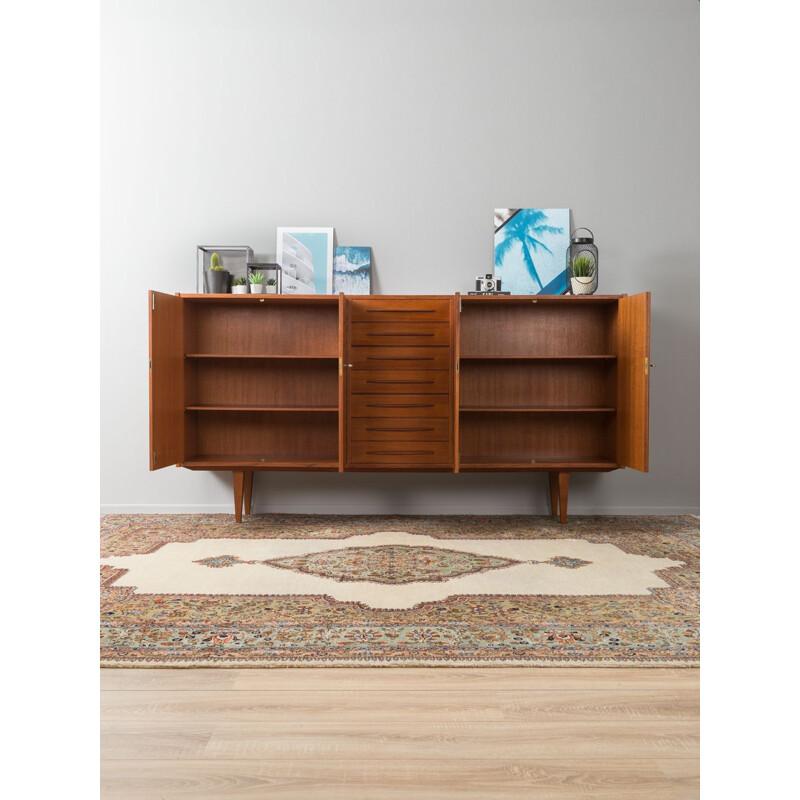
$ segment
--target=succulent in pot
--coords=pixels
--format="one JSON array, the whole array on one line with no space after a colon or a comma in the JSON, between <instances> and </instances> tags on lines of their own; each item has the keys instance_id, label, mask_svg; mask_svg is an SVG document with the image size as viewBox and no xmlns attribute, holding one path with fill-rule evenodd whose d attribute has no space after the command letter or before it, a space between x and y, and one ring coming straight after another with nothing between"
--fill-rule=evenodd
<instances>
[{"instance_id":1,"label":"succulent in pot","mask_svg":"<svg viewBox=\"0 0 800 800\"><path fill-rule=\"evenodd\" d=\"M264 276L262 272L258 271L252 271L249 276L251 294L259 294L263 293L263 286Z\"/></svg>"},{"instance_id":2,"label":"succulent in pot","mask_svg":"<svg viewBox=\"0 0 800 800\"><path fill-rule=\"evenodd\" d=\"M211 257L210 269L206 272L206 280L209 293L216 294L228 293L230 282L230 273L221 266L219 256L215 251Z\"/></svg>"},{"instance_id":3,"label":"succulent in pot","mask_svg":"<svg viewBox=\"0 0 800 800\"><path fill-rule=\"evenodd\" d=\"M580 255L573 258L570 269L570 282L573 295L581 295L592 294L596 288L595 279L595 261L593 257L589 255Z\"/></svg>"},{"instance_id":4,"label":"succulent in pot","mask_svg":"<svg viewBox=\"0 0 800 800\"><path fill-rule=\"evenodd\" d=\"M264 291L267 293L277 293L277 278L272 277L265 279L265 287Z\"/></svg>"},{"instance_id":5,"label":"succulent in pot","mask_svg":"<svg viewBox=\"0 0 800 800\"><path fill-rule=\"evenodd\" d=\"M242 276L238 276L232 280L232 294L248 294L248 283L246 277Z\"/></svg>"}]
</instances>

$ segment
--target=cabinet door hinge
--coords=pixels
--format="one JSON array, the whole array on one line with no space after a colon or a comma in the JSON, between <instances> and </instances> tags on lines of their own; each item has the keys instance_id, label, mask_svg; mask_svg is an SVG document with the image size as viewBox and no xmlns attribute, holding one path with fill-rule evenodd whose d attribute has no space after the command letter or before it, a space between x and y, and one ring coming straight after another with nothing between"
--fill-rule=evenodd
<instances>
[{"instance_id":1,"label":"cabinet door hinge","mask_svg":"<svg viewBox=\"0 0 800 800\"><path fill-rule=\"evenodd\" d=\"M154 293L152 296L152 310L155 310L156 306L156 298Z\"/></svg>"},{"instance_id":2,"label":"cabinet door hinge","mask_svg":"<svg viewBox=\"0 0 800 800\"><path fill-rule=\"evenodd\" d=\"M153 468L156 469L157 469L157 452L154 451L153 454Z\"/></svg>"},{"instance_id":3,"label":"cabinet door hinge","mask_svg":"<svg viewBox=\"0 0 800 800\"><path fill-rule=\"evenodd\" d=\"M456 372L458 373L460 370L460 359L457 359L456 362Z\"/></svg>"},{"instance_id":4,"label":"cabinet door hinge","mask_svg":"<svg viewBox=\"0 0 800 800\"><path fill-rule=\"evenodd\" d=\"M649 369L650 365L649 360L649 356L646 355L644 358L645 362L645 368L644 372L645 376L649 376Z\"/></svg>"},{"instance_id":5,"label":"cabinet door hinge","mask_svg":"<svg viewBox=\"0 0 800 800\"><path fill-rule=\"evenodd\" d=\"M149 359L149 371L152 372L152 359Z\"/></svg>"},{"instance_id":6,"label":"cabinet door hinge","mask_svg":"<svg viewBox=\"0 0 800 800\"><path fill-rule=\"evenodd\" d=\"M462 300L460 296L459 299L459 309L458 307L459 313L461 313L462 309Z\"/></svg>"}]
</instances>

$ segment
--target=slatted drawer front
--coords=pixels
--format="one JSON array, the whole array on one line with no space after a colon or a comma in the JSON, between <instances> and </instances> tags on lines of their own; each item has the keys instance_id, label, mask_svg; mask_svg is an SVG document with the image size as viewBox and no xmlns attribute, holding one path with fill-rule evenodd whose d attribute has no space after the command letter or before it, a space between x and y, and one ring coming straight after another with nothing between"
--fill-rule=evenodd
<instances>
[{"instance_id":1,"label":"slatted drawer front","mask_svg":"<svg viewBox=\"0 0 800 800\"><path fill-rule=\"evenodd\" d=\"M352 442L350 446L350 461L355 464L396 466L394 465L447 465L450 460L450 449L449 442Z\"/></svg>"},{"instance_id":2,"label":"slatted drawer front","mask_svg":"<svg viewBox=\"0 0 800 800\"><path fill-rule=\"evenodd\" d=\"M374 347L362 346L350 348L348 360L355 370L363 369L382 370L411 370L450 369L450 348L445 346L427 347Z\"/></svg>"},{"instance_id":3,"label":"slatted drawer front","mask_svg":"<svg viewBox=\"0 0 800 800\"><path fill-rule=\"evenodd\" d=\"M386 299L350 300L351 318L352 322L409 322L413 323L433 321L449 322L451 301L438 299L396 298Z\"/></svg>"},{"instance_id":4,"label":"slatted drawer front","mask_svg":"<svg viewBox=\"0 0 800 800\"><path fill-rule=\"evenodd\" d=\"M450 375L448 371L377 371L367 370L361 371L353 370L350 379L351 392L355 394L382 394L390 392L396 395L419 394L448 394L450 384Z\"/></svg>"},{"instance_id":5,"label":"slatted drawer front","mask_svg":"<svg viewBox=\"0 0 800 800\"><path fill-rule=\"evenodd\" d=\"M400 346L405 347L450 345L450 327L448 322L422 322L414 324L404 323L382 322L371 323L365 322L353 322L351 326L351 344L358 346L368 345L373 346Z\"/></svg>"},{"instance_id":6,"label":"slatted drawer front","mask_svg":"<svg viewBox=\"0 0 800 800\"><path fill-rule=\"evenodd\" d=\"M350 417L434 417L449 418L450 412L450 395L406 395L400 396L392 394L388 395L352 395L350 402Z\"/></svg>"},{"instance_id":7,"label":"slatted drawer front","mask_svg":"<svg viewBox=\"0 0 800 800\"><path fill-rule=\"evenodd\" d=\"M375 442L386 441L399 442L420 441L427 442L448 441L450 433L450 421L446 418L409 418L411 419L378 417L376 418L354 418L351 423L350 431L351 441L368 441Z\"/></svg>"}]
</instances>

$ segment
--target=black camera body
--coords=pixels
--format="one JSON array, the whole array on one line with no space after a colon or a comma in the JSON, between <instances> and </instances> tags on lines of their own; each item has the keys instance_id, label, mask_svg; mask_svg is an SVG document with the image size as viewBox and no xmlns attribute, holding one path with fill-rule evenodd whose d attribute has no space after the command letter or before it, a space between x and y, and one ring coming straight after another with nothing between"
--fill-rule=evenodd
<instances>
[{"instance_id":1,"label":"black camera body","mask_svg":"<svg viewBox=\"0 0 800 800\"><path fill-rule=\"evenodd\" d=\"M481 292L501 292L501 278L496 278L491 274L487 274L484 276L480 276L476 277L476 291Z\"/></svg>"}]
</instances>

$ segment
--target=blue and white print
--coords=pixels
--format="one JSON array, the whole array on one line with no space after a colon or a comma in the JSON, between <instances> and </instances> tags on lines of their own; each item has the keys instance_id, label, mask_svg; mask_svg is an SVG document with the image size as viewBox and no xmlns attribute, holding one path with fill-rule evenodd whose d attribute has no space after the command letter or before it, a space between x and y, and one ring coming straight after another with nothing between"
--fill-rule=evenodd
<instances>
[{"instance_id":1,"label":"blue and white print","mask_svg":"<svg viewBox=\"0 0 800 800\"><path fill-rule=\"evenodd\" d=\"M343 292L347 294L358 295L369 295L371 286L371 247L337 246L333 261L333 294Z\"/></svg>"},{"instance_id":2,"label":"blue and white print","mask_svg":"<svg viewBox=\"0 0 800 800\"><path fill-rule=\"evenodd\" d=\"M508 291L512 294L564 294L567 289L566 254L569 244L569 209L495 209L494 260L496 277L502 279L502 291Z\"/></svg>"}]
</instances>

